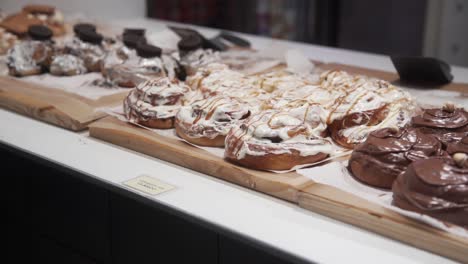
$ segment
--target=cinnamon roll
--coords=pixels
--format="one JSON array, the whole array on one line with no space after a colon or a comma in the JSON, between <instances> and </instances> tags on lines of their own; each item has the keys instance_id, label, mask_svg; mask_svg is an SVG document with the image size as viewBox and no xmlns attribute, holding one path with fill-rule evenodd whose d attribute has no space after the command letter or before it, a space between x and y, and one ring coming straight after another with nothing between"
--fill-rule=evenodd
<instances>
[{"instance_id":1,"label":"cinnamon roll","mask_svg":"<svg viewBox=\"0 0 468 264\"><path fill-rule=\"evenodd\" d=\"M401 128L406 126L410 121L411 117L416 110L416 105L409 94L385 81L382 80L372 79L362 76L355 76L342 72L333 71L335 72L327 72L322 75L320 85L322 89L328 90L332 98L335 98L331 106L327 107L330 113L327 119L327 123L333 140L340 145L347 148L354 148L355 145L364 141L369 133L380 128L397 126Z\"/></svg>"},{"instance_id":2,"label":"cinnamon roll","mask_svg":"<svg viewBox=\"0 0 468 264\"><path fill-rule=\"evenodd\" d=\"M331 154L334 150L330 141L323 137L326 132L325 116L322 108L317 105L310 105L306 103L300 107L283 111L279 110L270 110L264 111L250 117L244 121L237 124L232 128L226 138L225 158L229 161L250 168L261 170L287 170L299 165L314 163L322 160Z\"/></svg>"},{"instance_id":3,"label":"cinnamon roll","mask_svg":"<svg viewBox=\"0 0 468 264\"><path fill-rule=\"evenodd\" d=\"M202 146L223 147L226 135L235 123L250 116L251 112L248 105L238 98L220 95L204 99L198 100L187 106L182 107L176 117L175 124L176 131L179 136L191 143Z\"/></svg>"},{"instance_id":4,"label":"cinnamon roll","mask_svg":"<svg viewBox=\"0 0 468 264\"><path fill-rule=\"evenodd\" d=\"M173 128L175 116L181 107L185 105L189 102L191 94L191 88L175 79L170 79L166 77L162 77L162 78L151 80L141 83L134 89L130 92L124 102L124 109L125 115L128 120L151 128L164 129Z\"/></svg>"}]
</instances>

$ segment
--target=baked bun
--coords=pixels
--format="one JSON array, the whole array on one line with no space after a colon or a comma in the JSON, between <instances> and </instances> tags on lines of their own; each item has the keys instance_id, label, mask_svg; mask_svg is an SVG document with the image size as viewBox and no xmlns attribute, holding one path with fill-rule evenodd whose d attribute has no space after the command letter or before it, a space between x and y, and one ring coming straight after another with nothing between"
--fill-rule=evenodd
<instances>
[{"instance_id":1,"label":"baked bun","mask_svg":"<svg viewBox=\"0 0 468 264\"><path fill-rule=\"evenodd\" d=\"M468 113L462 108L456 108L452 103L447 103L441 108L425 109L422 114L414 117L412 119L411 125L415 127L420 127L424 133L433 135L436 137L445 145L459 141L464 137L468 136Z\"/></svg>"},{"instance_id":2,"label":"baked bun","mask_svg":"<svg viewBox=\"0 0 468 264\"><path fill-rule=\"evenodd\" d=\"M162 78L151 80L141 83L134 89L130 92L124 101L124 110L126 117L129 121L137 123L147 127L161 129L168 129L174 127L174 119L176 114L183 105L187 104L192 93L189 87L176 79L170 79L166 77L162 77Z\"/></svg>"},{"instance_id":3,"label":"baked bun","mask_svg":"<svg viewBox=\"0 0 468 264\"><path fill-rule=\"evenodd\" d=\"M467 153L468 155L468 136L464 136L466 137L460 139L459 141L450 143L447 146L447 150L448 154L452 155L458 153Z\"/></svg>"},{"instance_id":4,"label":"baked bun","mask_svg":"<svg viewBox=\"0 0 468 264\"><path fill-rule=\"evenodd\" d=\"M41 74L45 69L49 67L53 56L53 50L50 42L46 41L38 41L35 40L31 41L24 41L16 44L8 51L7 56L7 64L9 69L10 75L17 76L25 76Z\"/></svg>"},{"instance_id":5,"label":"baked bun","mask_svg":"<svg viewBox=\"0 0 468 264\"><path fill-rule=\"evenodd\" d=\"M386 127L405 127L410 121L411 117L416 110L416 104L411 100L411 96L406 92L398 88L383 80L372 79L362 76L355 76L339 71L325 72L321 77L320 85L322 89L328 90L330 95L334 98L332 105L327 107L330 114L327 119L327 123L333 140L340 145L346 148L354 148L355 145L364 141L369 133L378 129Z\"/></svg>"},{"instance_id":6,"label":"baked bun","mask_svg":"<svg viewBox=\"0 0 468 264\"><path fill-rule=\"evenodd\" d=\"M390 189L397 176L406 170L407 166L414 160L424 159L433 156L440 156L446 154L442 149L442 145L434 136L422 133L419 129L411 128L406 129L390 128L385 128L371 132L366 141L356 146L350 158L348 168L353 176L360 181L371 186L381 188Z\"/></svg>"},{"instance_id":7,"label":"baked bun","mask_svg":"<svg viewBox=\"0 0 468 264\"><path fill-rule=\"evenodd\" d=\"M325 117L320 106L305 104L300 107L283 111L277 110L269 110L253 115L244 121L235 125L226 137L225 158L229 161L249 168L261 170L287 170L299 165L315 163L324 159L334 151L331 142L322 137L326 132Z\"/></svg>"},{"instance_id":8,"label":"baked bun","mask_svg":"<svg viewBox=\"0 0 468 264\"><path fill-rule=\"evenodd\" d=\"M176 117L175 124L176 131L179 136L191 143L202 146L223 147L226 134L235 123L248 117L251 113L247 104L238 98L220 95L196 101L189 105L182 107Z\"/></svg>"},{"instance_id":9,"label":"baked bun","mask_svg":"<svg viewBox=\"0 0 468 264\"><path fill-rule=\"evenodd\" d=\"M453 157L439 158L433 158L417 160L408 166L407 170L397 178L392 187L393 195L393 205L406 210L428 215L453 224L468 228L468 169L467 154L457 153Z\"/></svg>"},{"instance_id":10,"label":"baked bun","mask_svg":"<svg viewBox=\"0 0 468 264\"><path fill-rule=\"evenodd\" d=\"M87 70L82 59L70 54L61 54L59 55L55 55L52 60L50 67L50 74L58 76L71 76L83 74L87 72Z\"/></svg>"}]
</instances>

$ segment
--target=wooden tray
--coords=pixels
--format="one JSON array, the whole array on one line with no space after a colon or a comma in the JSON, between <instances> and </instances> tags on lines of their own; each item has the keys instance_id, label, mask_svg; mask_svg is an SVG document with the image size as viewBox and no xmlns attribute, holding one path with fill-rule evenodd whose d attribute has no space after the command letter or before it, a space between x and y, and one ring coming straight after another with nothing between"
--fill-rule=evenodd
<instances>
[{"instance_id":1,"label":"wooden tray","mask_svg":"<svg viewBox=\"0 0 468 264\"><path fill-rule=\"evenodd\" d=\"M405 217L335 188L317 183L295 172L280 174L252 170L234 165L218 157L180 141L158 135L150 131L121 121L113 117L107 117L90 125L90 136L146 154L200 172L255 190L295 203L304 208L363 228L438 254L463 262L468 262L468 239L461 238Z\"/></svg>"},{"instance_id":2,"label":"wooden tray","mask_svg":"<svg viewBox=\"0 0 468 264\"><path fill-rule=\"evenodd\" d=\"M94 111L100 107L121 104L128 91L108 96L104 96L97 100L93 100L60 90L26 82L10 77L0 77L0 107L52 124L74 131L78 131L86 129L89 124L94 121L105 116L105 114Z\"/></svg>"}]
</instances>

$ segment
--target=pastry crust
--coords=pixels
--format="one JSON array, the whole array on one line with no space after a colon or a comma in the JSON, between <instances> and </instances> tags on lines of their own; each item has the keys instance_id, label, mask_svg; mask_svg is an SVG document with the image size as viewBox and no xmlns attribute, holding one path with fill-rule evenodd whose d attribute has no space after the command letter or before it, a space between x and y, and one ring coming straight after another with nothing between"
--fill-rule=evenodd
<instances>
[{"instance_id":1,"label":"pastry crust","mask_svg":"<svg viewBox=\"0 0 468 264\"><path fill-rule=\"evenodd\" d=\"M183 139L193 144L201 146L214 147L223 147L225 143L225 135L217 135L217 136L213 138L201 137L191 137L187 134L187 130L181 127L178 123L179 122L175 122L175 127L177 135Z\"/></svg>"}]
</instances>

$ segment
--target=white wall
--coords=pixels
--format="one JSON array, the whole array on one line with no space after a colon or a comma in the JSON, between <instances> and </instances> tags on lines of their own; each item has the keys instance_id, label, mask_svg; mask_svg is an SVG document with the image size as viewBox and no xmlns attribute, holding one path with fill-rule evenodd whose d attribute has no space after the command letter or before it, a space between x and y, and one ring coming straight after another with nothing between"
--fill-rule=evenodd
<instances>
[{"instance_id":1,"label":"white wall","mask_svg":"<svg viewBox=\"0 0 468 264\"><path fill-rule=\"evenodd\" d=\"M449 63L462 66L468 66L468 35L467 31L468 23L468 0L452 0L448 1L436 0L428 0L428 9L426 15L426 25L425 36L424 55L441 58Z\"/></svg>"},{"instance_id":2,"label":"white wall","mask_svg":"<svg viewBox=\"0 0 468 264\"><path fill-rule=\"evenodd\" d=\"M62 10L66 14L74 14L79 13L91 18L104 19L131 18L146 16L146 0L34 0L0 0L0 9L8 13L20 10L24 5L32 3L39 4L46 4L55 6Z\"/></svg>"}]
</instances>

